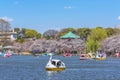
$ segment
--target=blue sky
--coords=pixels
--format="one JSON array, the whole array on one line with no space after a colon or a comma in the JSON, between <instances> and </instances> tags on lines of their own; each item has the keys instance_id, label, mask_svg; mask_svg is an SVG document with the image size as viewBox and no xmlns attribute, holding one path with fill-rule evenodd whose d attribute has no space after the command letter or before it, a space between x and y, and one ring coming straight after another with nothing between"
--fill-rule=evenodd
<instances>
[{"instance_id":1,"label":"blue sky","mask_svg":"<svg viewBox=\"0 0 120 80\"><path fill-rule=\"evenodd\" d=\"M54 29L59 30L65 28L71 27L76 28L86 27L90 28L99 26L104 27L113 27L120 24L120 0L0 0L0 18L2 18L8 20L10 23L12 28L16 27L23 28L33 29L39 31L37 32L43 33L48 30L50 29Z\"/></svg>"}]
</instances>

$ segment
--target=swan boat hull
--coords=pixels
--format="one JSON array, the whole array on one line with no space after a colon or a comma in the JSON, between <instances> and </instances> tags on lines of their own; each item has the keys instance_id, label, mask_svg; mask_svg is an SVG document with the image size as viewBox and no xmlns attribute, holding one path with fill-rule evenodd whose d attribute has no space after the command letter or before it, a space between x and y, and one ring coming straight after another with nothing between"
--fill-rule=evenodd
<instances>
[{"instance_id":1,"label":"swan boat hull","mask_svg":"<svg viewBox=\"0 0 120 80\"><path fill-rule=\"evenodd\" d=\"M106 58L94 58L97 60L106 60Z\"/></svg>"},{"instance_id":2,"label":"swan boat hull","mask_svg":"<svg viewBox=\"0 0 120 80\"><path fill-rule=\"evenodd\" d=\"M47 71L60 71L65 70L65 68L46 68Z\"/></svg>"},{"instance_id":3,"label":"swan boat hull","mask_svg":"<svg viewBox=\"0 0 120 80\"><path fill-rule=\"evenodd\" d=\"M58 71L65 70L66 66L65 68L65 65L61 60L57 59L52 59L52 57L50 57L50 58L45 68L46 68L47 71Z\"/></svg>"}]
</instances>

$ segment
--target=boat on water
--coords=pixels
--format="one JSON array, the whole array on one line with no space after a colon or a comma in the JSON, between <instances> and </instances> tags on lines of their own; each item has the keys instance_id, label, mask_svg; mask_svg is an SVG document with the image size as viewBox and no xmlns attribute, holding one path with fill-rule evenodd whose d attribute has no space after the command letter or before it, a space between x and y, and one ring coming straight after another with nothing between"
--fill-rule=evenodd
<instances>
[{"instance_id":1,"label":"boat on water","mask_svg":"<svg viewBox=\"0 0 120 80\"><path fill-rule=\"evenodd\" d=\"M8 53L5 53L3 57L6 58L10 57L12 54Z\"/></svg>"},{"instance_id":2,"label":"boat on water","mask_svg":"<svg viewBox=\"0 0 120 80\"><path fill-rule=\"evenodd\" d=\"M71 57L73 55L70 53L63 53L63 56L66 57Z\"/></svg>"},{"instance_id":3,"label":"boat on water","mask_svg":"<svg viewBox=\"0 0 120 80\"><path fill-rule=\"evenodd\" d=\"M41 56L51 56L52 54L52 56L56 54L56 53L51 52L53 53L45 52L47 53L42 53Z\"/></svg>"},{"instance_id":4,"label":"boat on water","mask_svg":"<svg viewBox=\"0 0 120 80\"><path fill-rule=\"evenodd\" d=\"M13 54L5 52L0 52L0 56L4 58L7 58L11 56Z\"/></svg>"},{"instance_id":5,"label":"boat on water","mask_svg":"<svg viewBox=\"0 0 120 80\"><path fill-rule=\"evenodd\" d=\"M120 52L118 52L113 55L116 57L120 57Z\"/></svg>"},{"instance_id":6,"label":"boat on water","mask_svg":"<svg viewBox=\"0 0 120 80\"><path fill-rule=\"evenodd\" d=\"M91 52L86 55L88 55L88 59L95 60L106 60L107 55L106 57L106 53L102 52L99 52L93 53Z\"/></svg>"},{"instance_id":7,"label":"boat on water","mask_svg":"<svg viewBox=\"0 0 120 80\"><path fill-rule=\"evenodd\" d=\"M91 52L87 54L88 59L95 59L96 56L95 53Z\"/></svg>"},{"instance_id":8,"label":"boat on water","mask_svg":"<svg viewBox=\"0 0 120 80\"><path fill-rule=\"evenodd\" d=\"M99 60L106 60L106 54L104 53L100 54L96 54L96 58L94 59Z\"/></svg>"},{"instance_id":9,"label":"boat on water","mask_svg":"<svg viewBox=\"0 0 120 80\"><path fill-rule=\"evenodd\" d=\"M87 59L87 55L85 54L80 54L80 60L86 60Z\"/></svg>"},{"instance_id":10,"label":"boat on water","mask_svg":"<svg viewBox=\"0 0 120 80\"><path fill-rule=\"evenodd\" d=\"M53 59L52 56L53 55L51 55L49 60L45 68L46 68L47 71L58 71L65 70L66 66L65 65L61 60L57 59Z\"/></svg>"}]
</instances>

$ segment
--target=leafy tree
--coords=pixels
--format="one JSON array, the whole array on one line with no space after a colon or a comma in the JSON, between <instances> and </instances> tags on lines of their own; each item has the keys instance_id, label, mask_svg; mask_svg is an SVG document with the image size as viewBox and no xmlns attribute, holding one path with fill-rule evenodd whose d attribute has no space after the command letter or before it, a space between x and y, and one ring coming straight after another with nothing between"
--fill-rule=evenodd
<instances>
[{"instance_id":1,"label":"leafy tree","mask_svg":"<svg viewBox=\"0 0 120 80\"><path fill-rule=\"evenodd\" d=\"M70 31L74 33L76 33L76 30L73 28L64 28L66 29L62 29L59 33L58 31L57 38L59 38L59 37L64 35Z\"/></svg>"},{"instance_id":2,"label":"leafy tree","mask_svg":"<svg viewBox=\"0 0 120 80\"><path fill-rule=\"evenodd\" d=\"M20 28L16 28L18 27L14 28L14 31L18 33L20 32Z\"/></svg>"},{"instance_id":3,"label":"leafy tree","mask_svg":"<svg viewBox=\"0 0 120 80\"><path fill-rule=\"evenodd\" d=\"M21 31L24 35L26 31L27 30L29 29L23 28L22 28Z\"/></svg>"},{"instance_id":4,"label":"leafy tree","mask_svg":"<svg viewBox=\"0 0 120 80\"><path fill-rule=\"evenodd\" d=\"M32 37L40 38L41 36L41 34L34 30L26 29L25 32L25 36L28 38L34 38Z\"/></svg>"},{"instance_id":5,"label":"leafy tree","mask_svg":"<svg viewBox=\"0 0 120 80\"><path fill-rule=\"evenodd\" d=\"M46 30L48 31L44 32L43 37L48 38L46 39L54 38L55 38L55 37L58 32L57 30Z\"/></svg>"},{"instance_id":6,"label":"leafy tree","mask_svg":"<svg viewBox=\"0 0 120 80\"><path fill-rule=\"evenodd\" d=\"M100 46L99 42L90 38L89 37L86 43L87 51L88 52L92 51L93 52L97 51Z\"/></svg>"},{"instance_id":7,"label":"leafy tree","mask_svg":"<svg viewBox=\"0 0 120 80\"><path fill-rule=\"evenodd\" d=\"M115 34L114 33L114 29L112 28L105 28L106 31L108 36Z\"/></svg>"},{"instance_id":8,"label":"leafy tree","mask_svg":"<svg viewBox=\"0 0 120 80\"><path fill-rule=\"evenodd\" d=\"M92 37L90 38L97 41L101 41L107 37L107 34L105 30L100 28L96 28L92 29L92 30L89 37Z\"/></svg>"},{"instance_id":9,"label":"leafy tree","mask_svg":"<svg viewBox=\"0 0 120 80\"><path fill-rule=\"evenodd\" d=\"M21 43L25 42L24 41L23 37L22 39L21 36L18 36L16 41Z\"/></svg>"},{"instance_id":10,"label":"leafy tree","mask_svg":"<svg viewBox=\"0 0 120 80\"><path fill-rule=\"evenodd\" d=\"M41 38L41 34L39 33L37 33L36 36L37 39Z\"/></svg>"},{"instance_id":11,"label":"leafy tree","mask_svg":"<svg viewBox=\"0 0 120 80\"><path fill-rule=\"evenodd\" d=\"M120 34L120 29L118 28L113 28L114 32L114 35Z\"/></svg>"},{"instance_id":12,"label":"leafy tree","mask_svg":"<svg viewBox=\"0 0 120 80\"><path fill-rule=\"evenodd\" d=\"M89 37L88 38L86 42L87 50L90 51L94 51L94 52L98 50L100 46L99 42L100 44L100 40L101 41L107 37L107 34L105 30L101 28L96 28L92 29L92 30Z\"/></svg>"},{"instance_id":13,"label":"leafy tree","mask_svg":"<svg viewBox=\"0 0 120 80\"><path fill-rule=\"evenodd\" d=\"M88 36L90 35L91 29L87 28L78 28L77 30L77 34L82 38L80 39L84 39L86 41Z\"/></svg>"},{"instance_id":14,"label":"leafy tree","mask_svg":"<svg viewBox=\"0 0 120 80\"><path fill-rule=\"evenodd\" d=\"M108 37L113 35L115 32L113 28L107 28L105 29Z\"/></svg>"},{"instance_id":15,"label":"leafy tree","mask_svg":"<svg viewBox=\"0 0 120 80\"><path fill-rule=\"evenodd\" d=\"M95 28L104 29L102 28L104 27L98 26Z\"/></svg>"}]
</instances>

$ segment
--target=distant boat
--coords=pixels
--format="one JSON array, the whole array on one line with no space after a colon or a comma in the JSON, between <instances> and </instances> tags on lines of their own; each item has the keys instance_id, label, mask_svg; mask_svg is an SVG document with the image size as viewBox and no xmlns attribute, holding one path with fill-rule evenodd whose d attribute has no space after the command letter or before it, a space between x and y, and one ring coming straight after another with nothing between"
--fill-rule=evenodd
<instances>
[{"instance_id":1,"label":"distant boat","mask_svg":"<svg viewBox=\"0 0 120 80\"><path fill-rule=\"evenodd\" d=\"M66 57L71 57L73 55L70 53L63 53L63 56Z\"/></svg>"},{"instance_id":2,"label":"distant boat","mask_svg":"<svg viewBox=\"0 0 120 80\"><path fill-rule=\"evenodd\" d=\"M52 56L56 54L57 53L51 53L47 52L40 55L45 56L51 56L52 54Z\"/></svg>"},{"instance_id":3,"label":"distant boat","mask_svg":"<svg viewBox=\"0 0 120 80\"><path fill-rule=\"evenodd\" d=\"M114 56L116 57L120 57L120 53L118 52L119 53L115 53Z\"/></svg>"},{"instance_id":4,"label":"distant boat","mask_svg":"<svg viewBox=\"0 0 120 80\"><path fill-rule=\"evenodd\" d=\"M90 59L95 60L93 59L98 60L106 60L106 54L104 53L98 53L100 52L92 53L91 52L86 55L88 55L88 59Z\"/></svg>"},{"instance_id":5,"label":"distant boat","mask_svg":"<svg viewBox=\"0 0 120 80\"><path fill-rule=\"evenodd\" d=\"M100 54L96 54L96 58L94 59L99 60L106 60L106 54L104 53Z\"/></svg>"},{"instance_id":6,"label":"distant boat","mask_svg":"<svg viewBox=\"0 0 120 80\"><path fill-rule=\"evenodd\" d=\"M96 56L94 55L96 54L91 52L87 54L89 60L90 59L95 59Z\"/></svg>"},{"instance_id":7,"label":"distant boat","mask_svg":"<svg viewBox=\"0 0 120 80\"><path fill-rule=\"evenodd\" d=\"M49 60L45 68L46 68L47 71L58 71L65 70L66 66L65 65L61 60L57 59L52 59L52 55L51 55Z\"/></svg>"},{"instance_id":8,"label":"distant boat","mask_svg":"<svg viewBox=\"0 0 120 80\"><path fill-rule=\"evenodd\" d=\"M80 54L80 60L86 60L87 59L87 55L85 54Z\"/></svg>"},{"instance_id":9,"label":"distant boat","mask_svg":"<svg viewBox=\"0 0 120 80\"><path fill-rule=\"evenodd\" d=\"M3 56L5 54L1 52L0 51L0 56Z\"/></svg>"},{"instance_id":10,"label":"distant boat","mask_svg":"<svg viewBox=\"0 0 120 80\"><path fill-rule=\"evenodd\" d=\"M9 53L5 53L3 57L6 58L10 57L12 55Z\"/></svg>"}]
</instances>

